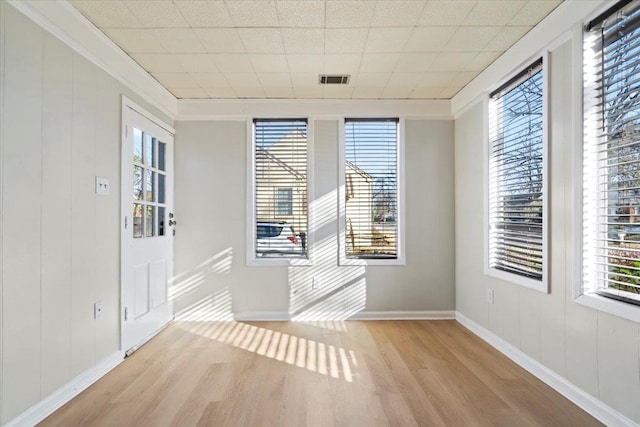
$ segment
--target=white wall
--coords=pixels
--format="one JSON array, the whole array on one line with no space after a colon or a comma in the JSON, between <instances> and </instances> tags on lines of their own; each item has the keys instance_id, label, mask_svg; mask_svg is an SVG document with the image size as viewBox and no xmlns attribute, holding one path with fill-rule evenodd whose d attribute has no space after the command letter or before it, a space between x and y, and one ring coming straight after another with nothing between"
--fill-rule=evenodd
<instances>
[{"instance_id":1,"label":"white wall","mask_svg":"<svg viewBox=\"0 0 640 427\"><path fill-rule=\"evenodd\" d=\"M406 120L406 266L337 267L337 245L338 119L314 121L312 196L309 202L314 222L310 224L315 251L312 267L248 267L245 260L247 184L246 177L247 153L246 123L242 121L180 121L176 123L176 211L179 224L175 244L177 278L174 284L176 313L195 315L192 309L203 305L206 318L219 318L258 312L282 316L297 314L307 318L320 318L322 312L344 317L362 311L438 311L454 309L453 271L453 121ZM317 287L312 289L314 279Z\"/></svg>"},{"instance_id":2,"label":"white wall","mask_svg":"<svg viewBox=\"0 0 640 427\"><path fill-rule=\"evenodd\" d=\"M1 259L1 368L0 423L5 423L117 350L119 346L119 263L120 145L121 95L125 94L163 119L167 118L146 104L128 89L62 43L3 1L0 5L1 61L0 76L2 96L0 144L2 253ZM110 178L111 195L99 197L94 194L96 175ZM93 321L93 304L96 300L104 303L104 319Z\"/></svg>"},{"instance_id":3,"label":"white wall","mask_svg":"<svg viewBox=\"0 0 640 427\"><path fill-rule=\"evenodd\" d=\"M572 133L572 57L571 40L552 51L550 61L551 96L550 121L551 128L550 159L550 293L544 294L487 276L483 272L484 231L485 227L482 208L484 204L483 171L483 108L480 102L460 116L455 122L456 284L456 310L508 342L579 387L634 421L640 423L640 325L575 303L572 297L572 287L575 280L573 267L578 260L570 244L575 218L572 206L576 185L573 172L572 151L573 138ZM491 305L486 303L486 291L493 288L495 303Z\"/></svg>"}]
</instances>

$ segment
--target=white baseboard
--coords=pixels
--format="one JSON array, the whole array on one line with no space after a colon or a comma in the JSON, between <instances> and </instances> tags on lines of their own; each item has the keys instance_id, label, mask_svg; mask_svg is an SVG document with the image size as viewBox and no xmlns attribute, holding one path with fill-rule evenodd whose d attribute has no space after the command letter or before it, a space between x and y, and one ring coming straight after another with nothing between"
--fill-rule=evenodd
<instances>
[{"instance_id":1,"label":"white baseboard","mask_svg":"<svg viewBox=\"0 0 640 427\"><path fill-rule=\"evenodd\" d=\"M443 311L365 311L356 313L348 318L348 320L440 320L455 319L455 312L451 310L445 310Z\"/></svg>"},{"instance_id":2,"label":"white baseboard","mask_svg":"<svg viewBox=\"0 0 640 427\"><path fill-rule=\"evenodd\" d=\"M122 362L124 358L124 354L118 350L97 364L51 394L15 418L8 422L4 427L15 427L34 426L43 420L79 394L106 374Z\"/></svg>"},{"instance_id":3,"label":"white baseboard","mask_svg":"<svg viewBox=\"0 0 640 427\"><path fill-rule=\"evenodd\" d=\"M451 310L443 311L362 311L345 318L343 314L339 313L335 316L328 315L326 319L314 319L317 320L415 320L434 320L455 319L455 312ZM286 312L238 312L233 314L236 321L292 321L292 316Z\"/></svg>"},{"instance_id":4,"label":"white baseboard","mask_svg":"<svg viewBox=\"0 0 640 427\"><path fill-rule=\"evenodd\" d=\"M636 423L601 401L573 384L566 379L504 340L465 316L459 312L455 312L455 319L461 324L498 350L510 359L532 374L604 424L610 426L618 426L639 427Z\"/></svg>"},{"instance_id":5,"label":"white baseboard","mask_svg":"<svg viewBox=\"0 0 640 427\"><path fill-rule=\"evenodd\" d=\"M233 314L234 320L239 321L290 321L291 317L289 313L285 312L280 312L276 311L272 312L268 311L252 311L250 312L236 312Z\"/></svg>"}]
</instances>

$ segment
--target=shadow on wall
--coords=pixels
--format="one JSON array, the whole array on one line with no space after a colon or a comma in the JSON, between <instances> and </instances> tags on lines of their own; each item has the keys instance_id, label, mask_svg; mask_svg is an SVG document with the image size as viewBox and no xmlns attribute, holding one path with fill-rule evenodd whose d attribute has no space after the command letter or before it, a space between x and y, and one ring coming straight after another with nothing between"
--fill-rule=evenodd
<instances>
[{"instance_id":1,"label":"shadow on wall","mask_svg":"<svg viewBox=\"0 0 640 427\"><path fill-rule=\"evenodd\" d=\"M304 322L320 327L339 331L347 329L342 321L363 310L366 304L366 289L365 266L338 266L338 247L339 239L336 222L337 202L338 193L334 190L311 202L309 208L310 225L309 232L311 243L309 256L312 265L296 265L294 260L288 269L289 305L289 318L294 321ZM197 301L186 307L182 306L175 316L176 320L207 321L234 320L232 293L228 287L220 288L220 281L217 277L231 274L233 257L233 248L229 247L205 260L192 269L176 275L170 283L169 297L171 301L178 302ZM212 284L215 290L208 290Z\"/></svg>"}]
</instances>

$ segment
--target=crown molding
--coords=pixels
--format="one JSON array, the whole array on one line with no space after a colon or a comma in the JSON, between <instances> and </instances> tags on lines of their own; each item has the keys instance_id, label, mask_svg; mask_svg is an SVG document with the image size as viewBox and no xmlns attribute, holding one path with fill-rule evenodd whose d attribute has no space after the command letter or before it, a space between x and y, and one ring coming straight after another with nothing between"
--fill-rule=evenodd
<instances>
[{"instance_id":1,"label":"crown molding","mask_svg":"<svg viewBox=\"0 0 640 427\"><path fill-rule=\"evenodd\" d=\"M610 0L567 0L562 3L550 14L475 78L457 94L451 99L452 115L457 118L469 107L477 102L478 98L485 95L497 86L515 70L524 65L535 56L541 54L543 50L553 50L557 45L558 40L567 41L567 35L577 23L582 23L603 7L611 4Z\"/></svg>"},{"instance_id":2,"label":"crown molding","mask_svg":"<svg viewBox=\"0 0 640 427\"><path fill-rule=\"evenodd\" d=\"M165 88L68 2L64 0L41 1L33 0L7 0L6 2L31 19L37 24L126 86L163 113L174 119L177 113L177 99Z\"/></svg>"},{"instance_id":3,"label":"crown molding","mask_svg":"<svg viewBox=\"0 0 640 427\"><path fill-rule=\"evenodd\" d=\"M254 117L267 117L271 118L304 116L320 119L324 118L353 117L403 117L409 119L433 119L452 120L450 100L372 100L338 99L226 99L222 100L210 99L186 99L178 101L178 112L176 120L242 120Z\"/></svg>"}]
</instances>

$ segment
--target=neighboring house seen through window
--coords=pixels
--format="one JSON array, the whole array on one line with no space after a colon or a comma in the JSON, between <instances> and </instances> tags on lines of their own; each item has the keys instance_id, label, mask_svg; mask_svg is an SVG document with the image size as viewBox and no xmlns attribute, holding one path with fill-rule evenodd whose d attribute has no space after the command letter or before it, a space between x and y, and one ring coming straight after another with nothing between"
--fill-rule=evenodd
<instances>
[{"instance_id":1,"label":"neighboring house seen through window","mask_svg":"<svg viewBox=\"0 0 640 427\"><path fill-rule=\"evenodd\" d=\"M630 310L635 307L610 301L614 299L640 306L640 15L640 1L618 3L586 25L584 53L585 51L585 115L583 173L583 272L582 293L607 297L601 303L616 309ZM636 320L640 312L636 309Z\"/></svg>"},{"instance_id":2,"label":"neighboring house seen through window","mask_svg":"<svg viewBox=\"0 0 640 427\"><path fill-rule=\"evenodd\" d=\"M490 273L519 284L543 291L547 291L545 272L546 239L545 226L545 206L547 196L545 192L545 154L543 86L543 66L541 58L491 93L489 103L489 167L488 218L489 222L488 265Z\"/></svg>"},{"instance_id":3,"label":"neighboring house seen through window","mask_svg":"<svg viewBox=\"0 0 640 427\"><path fill-rule=\"evenodd\" d=\"M345 126L344 168L345 180L345 246L346 258L371 259L398 259L399 214L398 179L398 119L345 119Z\"/></svg>"},{"instance_id":4,"label":"neighboring house seen through window","mask_svg":"<svg viewBox=\"0 0 640 427\"><path fill-rule=\"evenodd\" d=\"M307 254L306 239L308 228L307 199L307 120L281 119L266 120L256 119L254 123L254 167L255 179L254 186L256 231L255 238L255 258L305 258Z\"/></svg>"}]
</instances>

